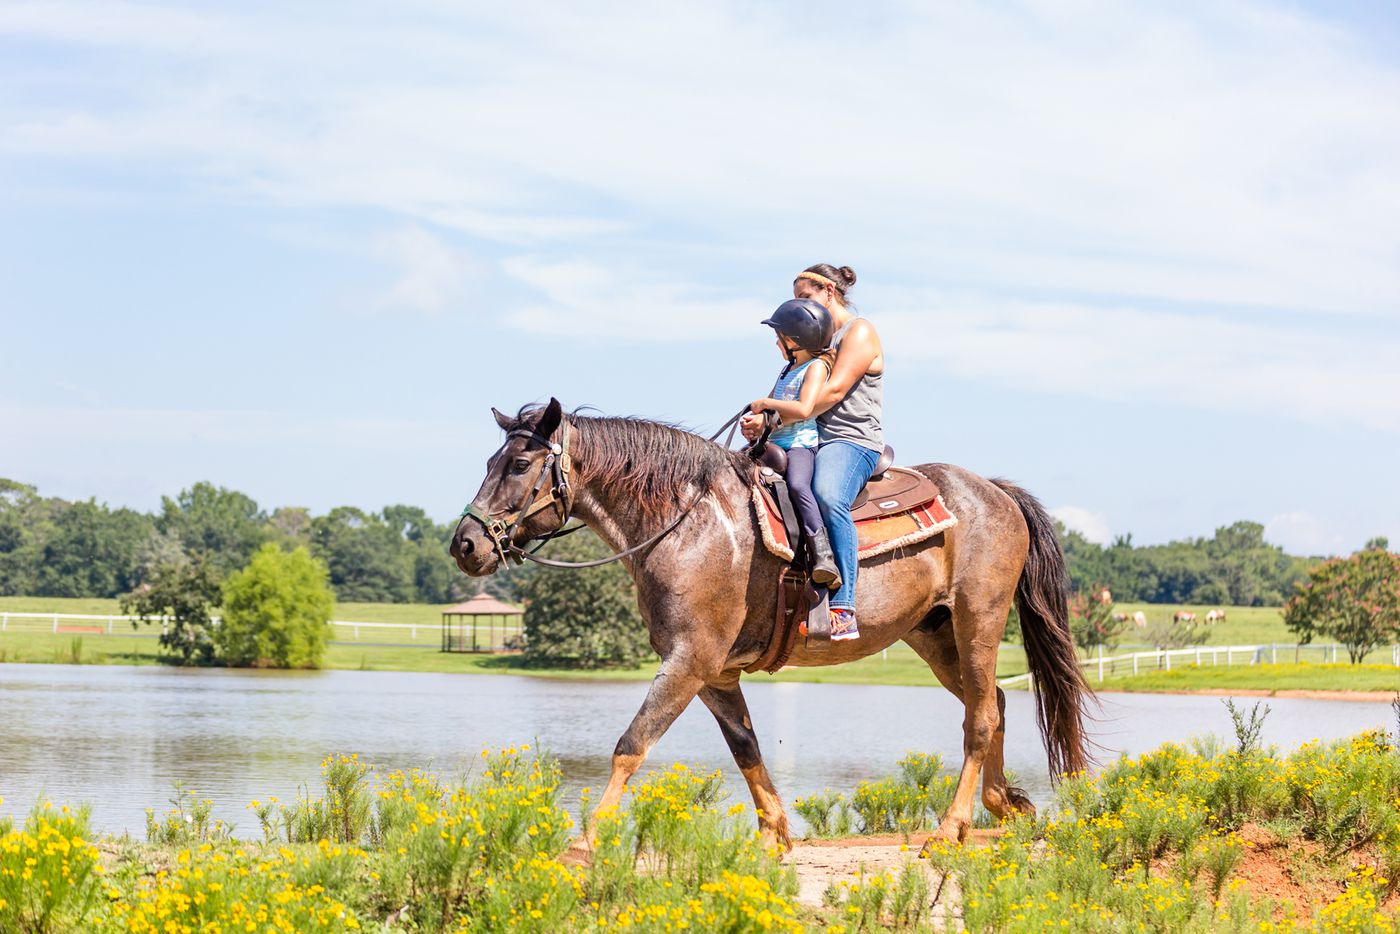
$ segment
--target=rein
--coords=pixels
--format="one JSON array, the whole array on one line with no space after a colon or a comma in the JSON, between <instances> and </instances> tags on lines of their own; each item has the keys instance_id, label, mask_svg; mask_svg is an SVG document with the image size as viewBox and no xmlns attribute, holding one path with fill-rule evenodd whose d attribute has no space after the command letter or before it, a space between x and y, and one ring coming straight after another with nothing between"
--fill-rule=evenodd
<instances>
[{"instance_id":1,"label":"rein","mask_svg":"<svg viewBox=\"0 0 1400 934\"><path fill-rule=\"evenodd\" d=\"M517 429L507 433L507 442L513 437L524 437L546 448L548 453L531 490L521 501L530 503L527 507L515 507L498 516L491 516L470 503L461 514L461 518L470 517L481 523L503 563L520 565L526 560L548 567L571 569L581 569L606 565L623 559L654 545L680 525L704 497L699 497L683 509L678 516L659 532L639 544L611 556L584 562L567 562L540 557L536 553L550 541L585 528L582 524L568 527L573 503L569 481L572 470L572 460L568 452L569 428L567 420L561 420L560 442L553 442L530 429ZM527 550L513 541L514 534L521 522L550 507L557 508L560 516L560 527L545 535L533 549ZM726 448L731 444L740 421L749 410L746 406L724 423L708 440L713 442L729 428ZM764 435L748 450L751 457L757 457L772 429L774 419L766 419ZM553 475L553 482L545 493L541 495L547 477Z\"/></svg>"}]
</instances>

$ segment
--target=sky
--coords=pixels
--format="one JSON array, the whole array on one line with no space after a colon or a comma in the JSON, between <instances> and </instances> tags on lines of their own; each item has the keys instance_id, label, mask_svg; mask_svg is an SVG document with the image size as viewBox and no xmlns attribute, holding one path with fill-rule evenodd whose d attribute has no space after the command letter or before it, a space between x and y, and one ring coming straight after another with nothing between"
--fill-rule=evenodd
<instances>
[{"instance_id":1,"label":"sky","mask_svg":"<svg viewBox=\"0 0 1400 934\"><path fill-rule=\"evenodd\" d=\"M794 273L817 261L852 266L860 278L850 297L886 342L886 434L904 463L946 461L1022 483L1068 524L1099 542L1130 533L1136 544L1199 536L1242 518L1265 523L1267 539L1299 554L1348 553L1376 534L1400 543L1400 186L1400 16L1381 3L799 3L164 3L0 2L0 473L53 495L145 509L203 479L250 493L263 507L416 504L449 522L472 496L500 436L489 410L549 399L710 430L770 386L780 362L760 319L789 294Z\"/></svg>"}]
</instances>

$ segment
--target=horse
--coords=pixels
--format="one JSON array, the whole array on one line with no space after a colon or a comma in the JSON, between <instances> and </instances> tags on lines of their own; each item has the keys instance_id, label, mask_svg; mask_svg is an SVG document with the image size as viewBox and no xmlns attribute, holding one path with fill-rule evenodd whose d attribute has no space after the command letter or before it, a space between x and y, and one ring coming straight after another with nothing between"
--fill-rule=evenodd
<instances>
[{"instance_id":1,"label":"horse","mask_svg":"<svg viewBox=\"0 0 1400 934\"><path fill-rule=\"evenodd\" d=\"M712 712L753 798L763 842L778 852L792 849L787 813L766 769L740 684L742 669L758 660L773 634L777 588L783 562L764 547L750 508L753 460L682 429L643 419L565 414L556 398L544 406L528 406L512 417L491 409L507 440L488 461L485 478L454 531L449 550L461 570L473 577L491 575L532 541L550 536L575 515L618 553L634 579L651 646L662 660L643 703L613 750L610 776L596 810L614 807L653 746L696 696ZM953 799L933 838L961 842L971 827L980 773L983 806L1001 820L1036 811L1024 791L1009 784L1004 771L1005 695L995 682L997 655L1013 600L1019 613L1039 724L1052 775L1086 769L1092 745L1084 730L1085 707L1094 697L1079 667L1068 623L1066 567L1050 516L1033 496L1007 480L988 480L954 465L928 464L914 468L938 482L946 505L961 521L933 538L877 557L861 566L857 598L860 639L816 646L797 640L787 665L832 666L872 655L902 640L920 656L940 683L964 704L964 757ZM593 842L585 835L570 849L585 860Z\"/></svg>"}]
</instances>

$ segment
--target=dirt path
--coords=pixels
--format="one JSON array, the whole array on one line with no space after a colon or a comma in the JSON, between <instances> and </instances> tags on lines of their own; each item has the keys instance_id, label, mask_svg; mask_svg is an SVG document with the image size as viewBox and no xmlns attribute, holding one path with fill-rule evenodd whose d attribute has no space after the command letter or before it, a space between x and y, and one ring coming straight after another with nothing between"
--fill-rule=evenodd
<instances>
[{"instance_id":1,"label":"dirt path","mask_svg":"<svg viewBox=\"0 0 1400 934\"><path fill-rule=\"evenodd\" d=\"M933 906L934 926L939 929L946 927L949 917L957 917L958 894L955 883L932 870L927 862L918 860L918 853L930 833L912 834L907 845L901 835L896 835L803 840L797 842L785 861L796 870L799 883L798 902L819 908L822 904L823 894L832 883L856 883L863 873L867 876L901 869L907 864L918 866L929 875L930 891L938 894ZM984 845L1004 832L1000 829L973 830L968 842L972 845Z\"/></svg>"}]
</instances>

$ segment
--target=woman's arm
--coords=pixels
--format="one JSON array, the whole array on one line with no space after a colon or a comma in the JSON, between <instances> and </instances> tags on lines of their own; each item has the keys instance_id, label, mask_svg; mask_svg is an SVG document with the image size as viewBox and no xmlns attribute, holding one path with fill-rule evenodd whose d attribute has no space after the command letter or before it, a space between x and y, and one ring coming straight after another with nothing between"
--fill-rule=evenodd
<instances>
[{"instance_id":1,"label":"woman's arm","mask_svg":"<svg viewBox=\"0 0 1400 934\"><path fill-rule=\"evenodd\" d=\"M776 412L784 424L795 423L812 417L819 397L825 385L828 374L826 364L819 360L814 360L808 367L804 375L798 400L779 400L771 397L754 401L751 405L751 411L756 413L768 410Z\"/></svg>"},{"instance_id":2,"label":"woman's arm","mask_svg":"<svg viewBox=\"0 0 1400 934\"><path fill-rule=\"evenodd\" d=\"M824 384L823 389L813 408L813 415L824 413L842 400L859 379L867 373L876 359L882 354L882 346L874 327L861 318L855 322L841 343L831 376Z\"/></svg>"}]
</instances>

